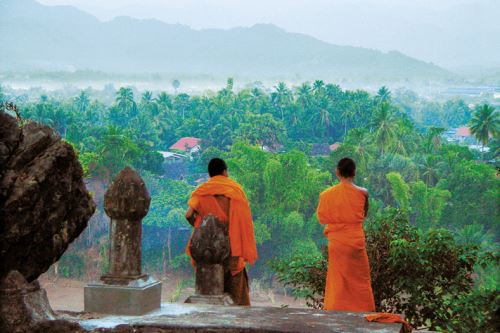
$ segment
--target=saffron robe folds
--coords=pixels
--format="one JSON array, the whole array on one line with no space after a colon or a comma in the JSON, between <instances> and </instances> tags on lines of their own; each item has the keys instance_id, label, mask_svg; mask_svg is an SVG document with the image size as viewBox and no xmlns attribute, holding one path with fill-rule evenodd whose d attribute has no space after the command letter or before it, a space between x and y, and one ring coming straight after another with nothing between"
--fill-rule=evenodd
<instances>
[{"instance_id":1,"label":"saffron robe folds","mask_svg":"<svg viewBox=\"0 0 500 333\"><path fill-rule=\"evenodd\" d=\"M222 222L229 222L229 236L232 260L230 262L230 269L233 276L239 273L245 268L245 262L253 264L257 258L257 252L251 213L249 205L241 185L228 177L222 176L213 176L205 183L196 188L187 204L197 211L198 215L195 220L194 227L198 228L204 217L210 214L215 216ZM229 203L227 203L219 197L222 196L229 199ZM227 206L229 206L229 216L227 216ZM189 244L186 252L189 254Z\"/></svg>"},{"instance_id":2,"label":"saffron robe folds","mask_svg":"<svg viewBox=\"0 0 500 333\"><path fill-rule=\"evenodd\" d=\"M318 219L321 224L326 225L324 232L329 241L329 249L328 268L325 292L324 309L329 310L367 312L375 310L370 274L370 268L365 246L365 235L363 230L364 212L367 195L359 188L352 184L346 183L341 183L322 192L317 210Z\"/></svg>"}]
</instances>

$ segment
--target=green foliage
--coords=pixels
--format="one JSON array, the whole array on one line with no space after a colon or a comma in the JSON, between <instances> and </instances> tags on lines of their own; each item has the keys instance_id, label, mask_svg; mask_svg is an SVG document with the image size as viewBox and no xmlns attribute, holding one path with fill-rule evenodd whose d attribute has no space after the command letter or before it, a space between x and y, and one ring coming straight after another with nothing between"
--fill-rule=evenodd
<instances>
[{"instance_id":1,"label":"green foliage","mask_svg":"<svg viewBox=\"0 0 500 333\"><path fill-rule=\"evenodd\" d=\"M411 220L416 225L425 230L431 227L435 227L439 226L443 212L449 199L451 198L451 194L449 191L440 189L436 187L427 186L423 181L418 181L410 183L411 193Z\"/></svg>"},{"instance_id":2,"label":"green foliage","mask_svg":"<svg viewBox=\"0 0 500 333\"><path fill-rule=\"evenodd\" d=\"M450 308L450 315L435 326L436 330L448 332L457 332L461 333L476 332L495 333L500 331L500 317L499 313L500 305L500 293L498 289L487 289L481 288L477 290L474 290L469 294L458 297L450 296L444 299L446 306Z\"/></svg>"},{"instance_id":3,"label":"green foliage","mask_svg":"<svg viewBox=\"0 0 500 333\"><path fill-rule=\"evenodd\" d=\"M280 260L274 260L271 264L272 269L277 273L278 280L286 286L293 288L295 296L305 298L307 306L319 309L323 307L323 295L325 287L325 281L328 262L326 259L327 253L325 248L324 254L314 252L299 253L291 257Z\"/></svg>"},{"instance_id":4,"label":"green foliage","mask_svg":"<svg viewBox=\"0 0 500 333\"><path fill-rule=\"evenodd\" d=\"M391 188L391 193L397 205L401 210L404 214L408 214L410 207L410 195L409 191L410 187L406 184L399 173L395 172L386 173L386 177L390 184Z\"/></svg>"},{"instance_id":5,"label":"green foliage","mask_svg":"<svg viewBox=\"0 0 500 333\"><path fill-rule=\"evenodd\" d=\"M144 225L151 225L166 228L176 228L180 226L185 226L187 222L184 217L185 209L190 194L194 187L183 181L174 180L166 178L157 178L151 173L144 175L146 185L150 192L151 200L150 208L148 214L143 220Z\"/></svg>"},{"instance_id":6,"label":"green foliage","mask_svg":"<svg viewBox=\"0 0 500 333\"><path fill-rule=\"evenodd\" d=\"M183 253L175 257L174 258L171 263L170 266L174 271L181 271L186 272L192 269L191 259L190 258L187 254Z\"/></svg>"},{"instance_id":7,"label":"green foliage","mask_svg":"<svg viewBox=\"0 0 500 333\"><path fill-rule=\"evenodd\" d=\"M85 268L85 263L84 259L82 255L78 253L73 253L69 252L64 254L58 262L58 271L61 276L68 278L81 278L84 276Z\"/></svg>"},{"instance_id":8,"label":"green foliage","mask_svg":"<svg viewBox=\"0 0 500 333\"><path fill-rule=\"evenodd\" d=\"M496 170L491 166L484 164L479 164L474 161L462 161L456 163L446 178L442 179L438 182L438 188L448 190L451 194L451 198L449 204L444 207L441 224L451 227L463 226L472 222L482 224L488 229L497 230L500 222L500 206L496 203L500 195L500 180L496 176Z\"/></svg>"},{"instance_id":9,"label":"green foliage","mask_svg":"<svg viewBox=\"0 0 500 333\"><path fill-rule=\"evenodd\" d=\"M307 223L313 215L317 206L318 194L332 181L329 172L322 172L308 166L308 157L302 152L294 150L280 154L266 152L259 148L236 142L229 154L228 161L230 174L243 185L250 203L254 219L256 239L260 247L274 249L271 251L261 252L260 259L260 265L277 255L287 255L299 247L303 245L299 242L317 237L320 229L319 225Z\"/></svg>"},{"instance_id":10,"label":"green foliage","mask_svg":"<svg viewBox=\"0 0 500 333\"><path fill-rule=\"evenodd\" d=\"M495 138L498 138L500 134L500 114L494 107L484 104L477 107L473 114L471 121L470 131L477 139L480 142L484 145L488 145L491 136Z\"/></svg>"}]
</instances>

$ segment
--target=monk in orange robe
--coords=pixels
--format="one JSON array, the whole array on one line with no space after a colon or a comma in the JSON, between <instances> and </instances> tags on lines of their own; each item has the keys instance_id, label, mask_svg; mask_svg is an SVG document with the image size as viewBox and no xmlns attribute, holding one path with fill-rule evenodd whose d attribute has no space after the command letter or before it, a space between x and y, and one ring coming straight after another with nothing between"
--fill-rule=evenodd
<instances>
[{"instance_id":1,"label":"monk in orange robe","mask_svg":"<svg viewBox=\"0 0 500 333\"><path fill-rule=\"evenodd\" d=\"M329 252L328 265L324 302L324 310L330 310L365 312L370 312L375 310L374 300L371 285L369 262L365 246L365 236L363 228L363 223L368 210L368 191L364 188L356 186L353 182L356 167L354 161L349 158L344 158L339 161L336 170L336 175L340 181L338 185L333 186L321 193L317 210L318 219L321 224L326 225L324 232L329 241L328 254Z\"/></svg>"},{"instance_id":2,"label":"monk in orange robe","mask_svg":"<svg viewBox=\"0 0 500 333\"><path fill-rule=\"evenodd\" d=\"M214 215L221 223L229 223L229 236L231 255L225 266L225 292L229 293L236 305L250 305L248 278L244 263L253 264L257 258L257 252L251 213L249 205L241 185L228 177L227 165L222 159L213 158L208 165L209 180L195 189L188 202L189 208L186 214L186 219L197 229L206 215ZM186 252L189 254L189 242Z\"/></svg>"}]
</instances>

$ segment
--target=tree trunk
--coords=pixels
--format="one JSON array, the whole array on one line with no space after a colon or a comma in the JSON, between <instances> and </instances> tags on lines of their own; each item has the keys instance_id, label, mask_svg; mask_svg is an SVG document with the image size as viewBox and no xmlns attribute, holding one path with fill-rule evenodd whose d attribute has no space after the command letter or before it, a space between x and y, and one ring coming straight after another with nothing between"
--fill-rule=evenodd
<instances>
[{"instance_id":1,"label":"tree trunk","mask_svg":"<svg viewBox=\"0 0 500 333\"><path fill-rule=\"evenodd\" d=\"M168 228L167 244L168 252L168 259L170 265L172 261L171 250L171 232L172 234L171 228Z\"/></svg>"},{"instance_id":2,"label":"tree trunk","mask_svg":"<svg viewBox=\"0 0 500 333\"><path fill-rule=\"evenodd\" d=\"M166 239L163 243L162 250L162 270L164 275L166 276L167 272L167 263L166 246L167 248Z\"/></svg>"}]
</instances>

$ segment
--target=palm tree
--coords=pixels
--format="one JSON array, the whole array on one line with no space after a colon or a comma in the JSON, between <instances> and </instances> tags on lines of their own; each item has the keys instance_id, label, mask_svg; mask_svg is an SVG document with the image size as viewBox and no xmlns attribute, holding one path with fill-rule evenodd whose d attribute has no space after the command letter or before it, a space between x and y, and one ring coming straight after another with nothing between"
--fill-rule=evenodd
<instances>
[{"instance_id":1,"label":"palm tree","mask_svg":"<svg viewBox=\"0 0 500 333\"><path fill-rule=\"evenodd\" d=\"M321 80L316 80L313 84L313 89L312 89L315 94L318 94L323 92L325 85L323 81Z\"/></svg>"},{"instance_id":2,"label":"palm tree","mask_svg":"<svg viewBox=\"0 0 500 333\"><path fill-rule=\"evenodd\" d=\"M356 115L356 113L354 110L354 108L349 105L343 108L340 116L344 123L344 140L347 134L347 126L351 120L352 121L353 121Z\"/></svg>"},{"instance_id":3,"label":"palm tree","mask_svg":"<svg viewBox=\"0 0 500 333\"><path fill-rule=\"evenodd\" d=\"M276 85L275 90L276 91L271 94L271 98L273 103L278 109L279 110L281 115L281 119L284 120L284 108L290 104L292 100L292 96L290 91L284 82L279 82L277 86Z\"/></svg>"},{"instance_id":4,"label":"palm tree","mask_svg":"<svg viewBox=\"0 0 500 333\"><path fill-rule=\"evenodd\" d=\"M425 139L424 146L427 153L432 154L430 153L435 153L441 146L441 137L445 130L444 128L438 127L430 127L427 134L426 133Z\"/></svg>"},{"instance_id":5,"label":"palm tree","mask_svg":"<svg viewBox=\"0 0 500 333\"><path fill-rule=\"evenodd\" d=\"M146 91L142 94L141 101L143 103L150 103L152 100L152 95L153 95L151 91Z\"/></svg>"},{"instance_id":6,"label":"palm tree","mask_svg":"<svg viewBox=\"0 0 500 333\"><path fill-rule=\"evenodd\" d=\"M428 186L434 186L439 178L437 164L438 166L438 158L434 155L426 155L428 156L424 157L420 164L419 162L418 164L419 170L424 178L427 185Z\"/></svg>"},{"instance_id":7,"label":"palm tree","mask_svg":"<svg viewBox=\"0 0 500 333\"><path fill-rule=\"evenodd\" d=\"M179 114L179 110L180 111L183 121L185 118L185 114L188 109L190 105L190 97L189 95L185 93L181 93L175 97L175 108Z\"/></svg>"},{"instance_id":8,"label":"palm tree","mask_svg":"<svg viewBox=\"0 0 500 333\"><path fill-rule=\"evenodd\" d=\"M470 122L470 131L482 145L483 147L481 154L485 153L484 152L484 146L488 144L490 140L490 136L498 137L500 130L500 114L495 109L495 108L487 104L482 105L477 107Z\"/></svg>"},{"instance_id":9,"label":"palm tree","mask_svg":"<svg viewBox=\"0 0 500 333\"><path fill-rule=\"evenodd\" d=\"M161 92L155 100L156 103L161 107L166 110L168 110L172 108L172 101L169 95L165 92Z\"/></svg>"},{"instance_id":10,"label":"palm tree","mask_svg":"<svg viewBox=\"0 0 500 333\"><path fill-rule=\"evenodd\" d=\"M307 83L303 83L297 90L297 100L300 104L303 109L305 109L310 105L311 93L311 88L309 84Z\"/></svg>"},{"instance_id":11,"label":"palm tree","mask_svg":"<svg viewBox=\"0 0 500 333\"><path fill-rule=\"evenodd\" d=\"M330 84L326 84L325 87L325 93L330 99L335 101L337 99L340 97L341 97L342 93L343 93L341 89L338 85Z\"/></svg>"},{"instance_id":12,"label":"palm tree","mask_svg":"<svg viewBox=\"0 0 500 333\"><path fill-rule=\"evenodd\" d=\"M319 111L319 114L320 124L326 126L328 129L330 126L332 121L331 116L331 115L328 108L324 107L321 107Z\"/></svg>"},{"instance_id":13,"label":"palm tree","mask_svg":"<svg viewBox=\"0 0 500 333\"><path fill-rule=\"evenodd\" d=\"M178 79L174 79L172 82L172 85L175 91L175 94L177 94L177 91L181 84L179 80Z\"/></svg>"},{"instance_id":14,"label":"palm tree","mask_svg":"<svg viewBox=\"0 0 500 333\"><path fill-rule=\"evenodd\" d=\"M372 120L372 128L374 129L375 137L376 142L380 148L382 154L387 150L385 149L391 145L395 137L395 131L396 121L393 110L389 103L382 103L376 110Z\"/></svg>"},{"instance_id":15,"label":"palm tree","mask_svg":"<svg viewBox=\"0 0 500 333\"><path fill-rule=\"evenodd\" d=\"M376 96L376 100L380 103L382 103L389 102L391 99L391 93L389 89L385 86L382 86L378 91Z\"/></svg>"},{"instance_id":16,"label":"palm tree","mask_svg":"<svg viewBox=\"0 0 500 333\"><path fill-rule=\"evenodd\" d=\"M131 88L127 88L121 87L117 93L117 97L116 97L115 101L117 105L123 112L127 112L135 104L134 99L133 92Z\"/></svg>"},{"instance_id":17,"label":"palm tree","mask_svg":"<svg viewBox=\"0 0 500 333\"><path fill-rule=\"evenodd\" d=\"M90 100L86 92L82 90L79 96L75 98L75 103L79 112L82 113L85 111L90 103Z\"/></svg>"}]
</instances>

